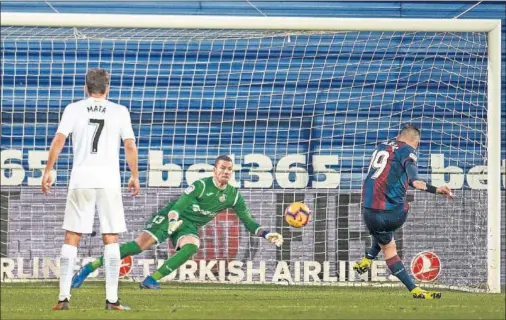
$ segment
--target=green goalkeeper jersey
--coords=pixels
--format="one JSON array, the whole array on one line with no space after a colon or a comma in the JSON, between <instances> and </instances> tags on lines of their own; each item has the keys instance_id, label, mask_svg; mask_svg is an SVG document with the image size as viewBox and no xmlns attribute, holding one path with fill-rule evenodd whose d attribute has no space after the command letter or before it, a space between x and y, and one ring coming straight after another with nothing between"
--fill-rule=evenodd
<instances>
[{"instance_id":1,"label":"green goalkeeper jersey","mask_svg":"<svg viewBox=\"0 0 506 320\"><path fill-rule=\"evenodd\" d=\"M221 211L227 209L233 209L248 231L252 233L256 233L260 226L257 222L252 219L247 206L241 194L237 188L233 187L229 184L222 190L217 187L214 182L213 177L209 177L196 181L185 189L183 193L175 203L171 206L170 211L176 211L179 215L180 219L192 222L198 228L200 228L212 220Z\"/></svg>"}]
</instances>

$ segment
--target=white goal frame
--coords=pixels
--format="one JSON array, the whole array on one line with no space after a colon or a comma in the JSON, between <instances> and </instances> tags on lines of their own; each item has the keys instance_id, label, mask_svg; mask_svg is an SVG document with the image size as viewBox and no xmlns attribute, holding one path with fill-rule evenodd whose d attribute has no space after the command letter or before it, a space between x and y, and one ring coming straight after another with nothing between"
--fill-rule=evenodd
<instances>
[{"instance_id":1,"label":"white goal frame","mask_svg":"<svg viewBox=\"0 0 506 320\"><path fill-rule=\"evenodd\" d=\"M1 26L66 27L149 28L218 29L235 29L329 31L337 31L440 32L486 32L488 43L488 101L487 110L488 195L487 238L487 280L488 292L497 293L501 292L500 271L501 201L500 187L501 119L501 20L483 19L405 19L332 18L282 17L202 16L102 14L21 13L1 12Z\"/></svg>"}]
</instances>

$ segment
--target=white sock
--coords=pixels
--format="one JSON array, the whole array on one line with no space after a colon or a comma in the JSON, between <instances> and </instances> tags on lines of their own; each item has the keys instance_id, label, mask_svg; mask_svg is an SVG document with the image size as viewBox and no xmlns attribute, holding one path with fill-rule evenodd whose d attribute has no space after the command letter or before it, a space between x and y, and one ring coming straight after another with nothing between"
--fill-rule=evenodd
<instances>
[{"instance_id":1,"label":"white sock","mask_svg":"<svg viewBox=\"0 0 506 320\"><path fill-rule=\"evenodd\" d=\"M120 254L119 244L117 243L105 245L104 252L104 261L106 284L106 298L110 303L114 303L118 301L118 287L119 273L121 261Z\"/></svg>"},{"instance_id":2,"label":"white sock","mask_svg":"<svg viewBox=\"0 0 506 320\"><path fill-rule=\"evenodd\" d=\"M59 301L62 301L66 299L70 299L71 282L73 275L75 261L77 254L77 247L67 244L63 244L61 251L60 262L60 286Z\"/></svg>"}]
</instances>

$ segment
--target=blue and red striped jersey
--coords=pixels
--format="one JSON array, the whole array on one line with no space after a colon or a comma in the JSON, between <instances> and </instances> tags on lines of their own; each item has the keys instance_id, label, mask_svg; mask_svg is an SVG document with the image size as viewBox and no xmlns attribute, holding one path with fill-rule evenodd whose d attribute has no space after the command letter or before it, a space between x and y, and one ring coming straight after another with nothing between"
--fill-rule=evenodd
<instances>
[{"instance_id":1,"label":"blue and red striped jersey","mask_svg":"<svg viewBox=\"0 0 506 320\"><path fill-rule=\"evenodd\" d=\"M403 142L397 141L389 141L381 144L377 147L372 156L367 176L364 182L363 189L363 207L378 210L393 210L401 207L408 211L408 204L406 200L406 195L408 187L408 177L405 166L407 161L412 161L416 164L417 160L416 151L413 147Z\"/></svg>"}]
</instances>

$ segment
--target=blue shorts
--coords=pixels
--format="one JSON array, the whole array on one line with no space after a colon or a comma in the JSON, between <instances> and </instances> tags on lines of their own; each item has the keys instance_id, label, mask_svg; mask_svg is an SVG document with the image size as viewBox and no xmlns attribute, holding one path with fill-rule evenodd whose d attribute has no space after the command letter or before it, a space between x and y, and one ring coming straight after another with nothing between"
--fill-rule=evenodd
<instances>
[{"instance_id":1,"label":"blue shorts","mask_svg":"<svg viewBox=\"0 0 506 320\"><path fill-rule=\"evenodd\" d=\"M379 210L364 208L363 211L363 217L366 225L370 233L377 241L380 245L385 245L391 242L393 238L395 230L401 227L404 223L407 217L407 212L403 210L393 210L389 211L383 210Z\"/></svg>"}]
</instances>

